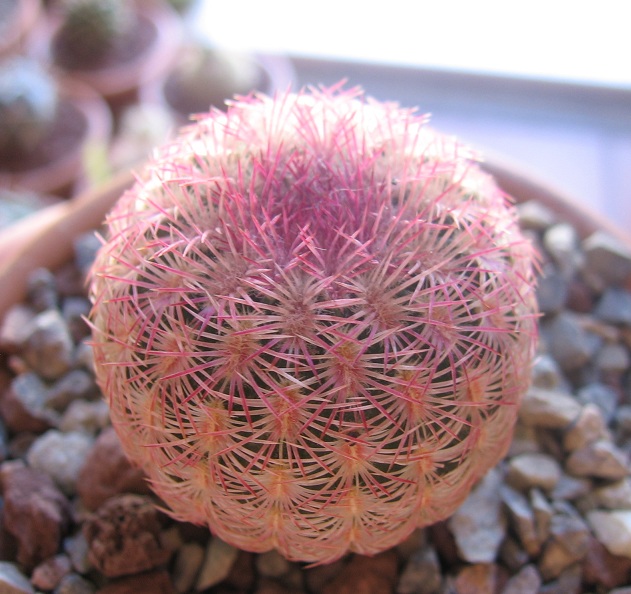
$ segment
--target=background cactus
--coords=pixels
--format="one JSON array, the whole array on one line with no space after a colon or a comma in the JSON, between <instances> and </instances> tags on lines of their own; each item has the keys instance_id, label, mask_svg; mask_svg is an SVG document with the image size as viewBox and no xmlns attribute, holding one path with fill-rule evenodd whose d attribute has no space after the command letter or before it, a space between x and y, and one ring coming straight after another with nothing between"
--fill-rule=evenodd
<instances>
[{"instance_id":1,"label":"background cactus","mask_svg":"<svg viewBox=\"0 0 631 594\"><path fill-rule=\"evenodd\" d=\"M0 160L5 165L13 163L35 148L51 129L55 119L58 102L58 91L54 79L34 60L21 56L5 60L0 66Z\"/></svg>"},{"instance_id":2,"label":"background cactus","mask_svg":"<svg viewBox=\"0 0 631 594\"><path fill-rule=\"evenodd\" d=\"M93 338L97 376L110 405L113 422L129 456L146 470L154 489L178 519L207 525L224 540L250 551L277 549L292 560L329 562L350 550L369 555L399 543L415 528L447 517L464 500L473 484L507 451L521 396L527 388L536 335L532 247L518 229L513 208L464 147L430 130L424 117L396 106L365 99L359 91L328 90L240 100L225 114L215 110L162 149L110 214L108 236L95 261L91 282Z\"/></svg>"},{"instance_id":3,"label":"background cactus","mask_svg":"<svg viewBox=\"0 0 631 594\"><path fill-rule=\"evenodd\" d=\"M133 12L126 0L61 0L59 7L62 15L61 24L53 39L52 48L55 59L60 65L70 68L82 68L93 67L100 64L106 55L114 46L117 40L129 30L133 23Z\"/></svg>"}]
</instances>

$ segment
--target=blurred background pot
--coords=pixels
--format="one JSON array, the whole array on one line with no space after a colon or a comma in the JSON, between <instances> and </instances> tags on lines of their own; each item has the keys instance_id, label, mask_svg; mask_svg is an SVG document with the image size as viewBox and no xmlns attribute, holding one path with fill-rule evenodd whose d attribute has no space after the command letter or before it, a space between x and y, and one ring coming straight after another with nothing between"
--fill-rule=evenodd
<instances>
[{"instance_id":1,"label":"blurred background pot","mask_svg":"<svg viewBox=\"0 0 631 594\"><path fill-rule=\"evenodd\" d=\"M42 11L42 0L1 0L0 5L0 59L16 53L24 52L32 42L31 37Z\"/></svg>"}]
</instances>

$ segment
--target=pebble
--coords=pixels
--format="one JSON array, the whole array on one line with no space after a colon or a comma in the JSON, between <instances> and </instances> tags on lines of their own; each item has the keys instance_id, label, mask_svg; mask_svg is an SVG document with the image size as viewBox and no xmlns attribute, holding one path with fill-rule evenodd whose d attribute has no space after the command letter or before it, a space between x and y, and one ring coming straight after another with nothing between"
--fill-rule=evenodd
<instances>
[{"instance_id":1,"label":"pebble","mask_svg":"<svg viewBox=\"0 0 631 594\"><path fill-rule=\"evenodd\" d=\"M623 373L629 368L631 361L627 348L623 345L619 343L605 343L596 356L596 366L603 373L608 374Z\"/></svg>"},{"instance_id":2,"label":"pebble","mask_svg":"<svg viewBox=\"0 0 631 594\"><path fill-rule=\"evenodd\" d=\"M78 478L77 491L83 503L88 510L95 510L107 500L121 493L147 494L149 490L145 477L141 470L131 465L124 453L118 437L113 427L109 426L100 433L86 457Z\"/></svg>"},{"instance_id":3,"label":"pebble","mask_svg":"<svg viewBox=\"0 0 631 594\"><path fill-rule=\"evenodd\" d=\"M456 577L453 581L453 590L455 594L485 594L495 592L497 588L497 565L490 563L478 563L480 564L469 565L460 569Z\"/></svg>"},{"instance_id":4,"label":"pebble","mask_svg":"<svg viewBox=\"0 0 631 594\"><path fill-rule=\"evenodd\" d=\"M599 319L605 322L618 325L631 325L631 291L619 288L613 287L605 290L594 309L594 316Z\"/></svg>"},{"instance_id":5,"label":"pebble","mask_svg":"<svg viewBox=\"0 0 631 594\"><path fill-rule=\"evenodd\" d=\"M559 269L560 274L567 278L572 276L577 270L582 263L582 254L579 248L579 239L575 229L569 223L561 222L553 225L546 229L543 235L543 244L547 253L556 263Z\"/></svg>"},{"instance_id":6,"label":"pebble","mask_svg":"<svg viewBox=\"0 0 631 594\"><path fill-rule=\"evenodd\" d=\"M394 594L397 577L397 556L393 551L389 550L371 557L360 555L353 555L350 560L333 579L323 587L321 594Z\"/></svg>"},{"instance_id":7,"label":"pebble","mask_svg":"<svg viewBox=\"0 0 631 594\"><path fill-rule=\"evenodd\" d=\"M592 488L592 482L590 479L581 477L574 477L562 472L558 481L551 493L552 500L562 500L573 501L582 497L589 493Z\"/></svg>"},{"instance_id":8,"label":"pebble","mask_svg":"<svg viewBox=\"0 0 631 594\"><path fill-rule=\"evenodd\" d=\"M599 279L603 285L621 285L631 276L631 250L618 240L606 232L596 231L582 242L582 248L585 258L585 272Z\"/></svg>"},{"instance_id":9,"label":"pebble","mask_svg":"<svg viewBox=\"0 0 631 594\"><path fill-rule=\"evenodd\" d=\"M594 536L590 536L588 551L583 563L583 578L586 586L594 586L598 589L604 588L608 589L628 583L631 576L631 559L615 555L609 552L604 545L597 540Z\"/></svg>"},{"instance_id":10,"label":"pebble","mask_svg":"<svg viewBox=\"0 0 631 594\"><path fill-rule=\"evenodd\" d=\"M56 308L58 304L58 296L55 276L49 269L43 268L37 268L30 273L27 282L27 299L30 305L38 312Z\"/></svg>"},{"instance_id":11,"label":"pebble","mask_svg":"<svg viewBox=\"0 0 631 594\"><path fill-rule=\"evenodd\" d=\"M587 513L587 520L591 528L600 542L614 555L618 555L631 558L631 510L592 510Z\"/></svg>"},{"instance_id":12,"label":"pebble","mask_svg":"<svg viewBox=\"0 0 631 594\"><path fill-rule=\"evenodd\" d=\"M439 592L442 582L441 568L438 556L434 548L430 546L425 546L412 554L406 563L396 587L396 594L435 594Z\"/></svg>"},{"instance_id":13,"label":"pebble","mask_svg":"<svg viewBox=\"0 0 631 594\"><path fill-rule=\"evenodd\" d=\"M626 477L629 473L629 466L626 454L619 449L614 443L608 440L601 439L576 450L569 455L565 463L565 467L568 473L581 477L591 477L616 480Z\"/></svg>"},{"instance_id":14,"label":"pebble","mask_svg":"<svg viewBox=\"0 0 631 594\"><path fill-rule=\"evenodd\" d=\"M272 550L258 555L256 559L256 567L260 575L273 578L278 578L288 573L291 568L291 563L287 560L275 550Z\"/></svg>"},{"instance_id":15,"label":"pebble","mask_svg":"<svg viewBox=\"0 0 631 594\"><path fill-rule=\"evenodd\" d=\"M538 563L539 571L545 581L558 577L569 567L582 560L587 554L590 534L588 527L578 514L557 513L553 515L550 527L550 536L544 547Z\"/></svg>"},{"instance_id":16,"label":"pebble","mask_svg":"<svg viewBox=\"0 0 631 594\"><path fill-rule=\"evenodd\" d=\"M31 446L27 455L27 461L32 468L47 473L67 496L75 493L79 474L93 445L93 438L87 434L78 432L64 433L52 428L36 439Z\"/></svg>"},{"instance_id":17,"label":"pebble","mask_svg":"<svg viewBox=\"0 0 631 594\"><path fill-rule=\"evenodd\" d=\"M501 543L505 535L505 518L502 512L502 502L500 494L502 479L500 472L496 469L491 469L471 492L464 502L448 521L449 528L454 537L459 552L460 558L471 563L490 563L495 559Z\"/></svg>"},{"instance_id":18,"label":"pebble","mask_svg":"<svg viewBox=\"0 0 631 594\"><path fill-rule=\"evenodd\" d=\"M102 399L91 401L79 399L72 402L64 412L58 423L58 428L63 432L80 431L94 436L110 424L109 411L107 403Z\"/></svg>"},{"instance_id":19,"label":"pebble","mask_svg":"<svg viewBox=\"0 0 631 594\"><path fill-rule=\"evenodd\" d=\"M566 430L563 436L563 446L566 451L570 452L584 447L597 440L610 438L602 411L596 404L589 403L582 407L580 414L573 424Z\"/></svg>"},{"instance_id":20,"label":"pebble","mask_svg":"<svg viewBox=\"0 0 631 594\"><path fill-rule=\"evenodd\" d=\"M502 594L538 594L542 581L541 577L535 565L531 564L526 564L519 571L508 580L501 593Z\"/></svg>"},{"instance_id":21,"label":"pebble","mask_svg":"<svg viewBox=\"0 0 631 594\"><path fill-rule=\"evenodd\" d=\"M524 491L537 486L545 491L552 491L561 477L561 468L559 464L555 459L548 455L543 453L525 453L514 457L509 460L507 466L507 483L519 490Z\"/></svg>"},{"instance_id":22,"label":"pebble","mask_svg":"<svg viewBox=\"0 0 631 594\"><path fill-rule=\"evenodd\" d=\"M70 370L73 363L74 345L67 326L59 310L55 309L49 309L35 316L28 335L22 355L27 364L42 377L48 380L56 380Z\"/></svg>"},{"instance_id":23,"label":"pebble","mask_svg":"<svg viewBox=\"0 0 631 594\"><path fill-rule=\"evenodd\" d=\"M26 372L16 376L11 382L9 389L5 391L0 401L0 412L7 427L14 433L40 433L56 425L59 419L59 414L45 407L48 388L35 372Z\"/></svg>"},{"instance_id":24,"label":"pebble","mask_svg":"<svg viewBox=\"0 0 631 594\"><path fill-rule=\"evenodd\" d=\"M563 371L570 372L582 368L589 360L595 347L581 324L578 315L565 311L541 322L541 336L550 354L557 362Z\"/></svg>"},{"instance_id":25,"label":"pebble","mask_svg":"<svg viewBox=\"0 0 631 594\"><path fill-rule=\"evenodd\" d=\"M95 594L96 588L92 583L77 573L70 573L63 577L58 587L54 590L54 594Z\"/></svg>"},{"instance_id":26,"label":"pebble","mask_svg":"<svg viewBox=\"0 0 631 594\"><path fill-rule=\"evenodd\" d=\"M238 555L238 549L226 543L218 537L212 537L207 545L203 562L196 583L196 591L204 590L217 584L227 577L233 564L236 560Z\"/></svg>"},{"instance_id":27,"label":"pebble","mask_svg":"<svg viewBox=\"0 0 631 594\"><path fill-rule=\"evenodd\" d=\"M45 560L34 569L31 578L31 583L40 590L45 590L49 591L55 589L59 584L64 576L71 572L72 567L71 562L68 556L64 554L59 554Z\"/></svg>"},{"instance_id":28,"label":"pebble","mask_svg":"<svg viewBox=\"0 0 631 594\"><path fill-rule=\"evenodd\" d=\"M68 501L47 474L27 467L19 461L4 462L0 467L0 482L2 486L4 502L3 515L4 528L15 537L17 544L17 561L26 568L33 568L58 552L63 537L69 524L70 512Z\"/></svg>"},{"instance_id":29,"label":"pebble","mask_svg":"<svg viewBox=\"0 0 631 594\"><path fill-rule=\"evenodd\" d=\"M582 576L582 569L580 564L574 564L562 572L558 579L549 582L542 585L538 594L581 594Z\"/></svg>"},{"instance_id":30,"label":"pebble","mask_svg":"<svg viewBox=\"0 0 631 594\"><path fill-rule=\"evenodd\" d=\"M3 594L35 594L35 591L27 578L14 563L6 561L0 561L0 592Z\"/></svg>"},{"instance_id":31,"label":"pebble","mask_svg":"<svg viewBox=\"0 0 631 594\"><path fill-rule=\"evenodd\" d=\"M531 372L531 382L533 387L547 389L552 391L562 389L565 382L563 375L556 361L549 355L545 353L540 353L534 360Z\"/></svg>"},{"instance_id":32,"label":"pebble","mask_svg":"<svg viewBox=\"0 0 631 594\"><path fill-rule=\"evenodd\" d=\"M172 551L163 546L161 538L162 529L157 509L150 499L140 496L127 494L114 497L105 502L99 509L88 517L83 525L83 531L89 548L88 557L92 565L107 577L119 577L142 572L157 568L166 563L172 555Z\"/></svg>"},{"instance_id":33,"label":"pebble","mask_svg":"<svg viewBox=\"0 0 631 594\"><path fill-rule=\"evenodd\" d=\"M553 390L531 387L524 396L519 413L520 420L527 425L555 429L564 429L577 419L581 411L581 406L571 394L558 390Z\"/></svg>"},{"instance_id":34,"label":"pebble","mask_svg":"<svg viewBox=\"0 0 631 594\"><path fill-rule=\"evenodd\" d=\"M618 394L609 386L599 382L592 382L578 389L577 394L577 400L583 404L593 404L599 407L603 416L604 421L608 425L613 421L618 404Z\"/></svg>"},{"instance_id":35,"label":"pebble","mask_svg":"<svg viewBox=\"0 0 631 594\"><path fill-rule=\"evenodd\" d=\"M553 509L546 497L541 490L535 488L530 490L529 495L530 504L533 510L537 537L540 543L542 543L546 541L549 535L551 521L553 513Z\"/></svg>"},{"instance_id":36,"label":"pebble","mask_svg":"<svg viewBox=\"0 0 631 594\"><path fill-rule=\"evenodd\" d=\"M524 229L539 231L543 231L554 224L556 221L556 215L548 208L536 200L531 200L521 203L517 206L519 218L520 226Z\"/></svg>"},{"instance_id":37,"label":"pebble","mask_svg":"<svg viewBox=\"0 0 631 594\"><path fill-rule=\"evenodd\" d=\"M63 550L69 557L71 561L73 569L80 574L86 574L91 568L91 564L88 557L89 548L83 532L80 530L72 535L65 538L63 542Z\"/></svg>"},{"instance_id":38,"label":"pebble","mask_svg":"<svg viewBox=\"0 0 631 594\"><path fill-rule=\"evenodd\" d=\"M185 594L191 590L204 560L205 549L201 545L195 542L189 542L183 544L177 551L173 571L173 582L175 590L180 594Z\"/></svg>"},{"instance_id":39,"label":"pebble","mask_svg":"<svg viewBox=\"0 0 631 594\"><path fill-rule=\"evenodd\" d=\"M556 267L548 264L543 270L537 285L537 292L536 292L539 310L543 314L554 314L558 313L564 308L568 295L569 290L567 280L561 275Z\"/></svg>"},{"instance_id":40,"label":"pebble","mask_svg":"<svg viewBox=\"0 0 631 594\"><path fill-rule=\"evenodd\" d=\"M102 587L98 590L97 594L176 594L169 575L165 570L158 570L125 577L111 582Z\"/></svg>"},{"instance_id":41,"label":"pebble","mask_svg":"<svg viewBox=\"0 0 631 594\"><path fill-rule=\"evenodd\" d=\"M631 479L626 477L623 479L612 483L606 484L594 490L591 495L596 506L606 509L614 510L617 509L623 510L624 509L631 510Z\"/></svg>"},{"instance_id":42,"label":"pebble","mask_svg":"<svg viewBox=\"0 0 631 594\"><path fill-rule=\"evenodd\" d=\"M94 377L84 369L73 369L61 377L51 386L46 395L46 406L62 413L73 401L95 397L99 394L95 382Z\"/></svg>"},{"instance_id":43,"label":"pebble","mask_svg":"<svg viewBox=\"0 0 631 594\"><path fill-rule=\"evenodd\" d=\"M530 557L535 557L540 552L540 543L535 524L535 516L533 511L526 496L506 485L502 485L500 489L501 498L508 512L508 517L513 531L517 536L521 544Z\"/></svg>"},{"instance_id":44,"label":"pebble","mask_svg":"<svg viewBox=\"0 0 631 594\"><path fill-rule=\"evenodd\" d=\"M17 352L23 348L28 338L36 313L29 305L23 304L17 304L8 309L0 325L0 347L3 352Z\"/></svg>"}]
</instances>

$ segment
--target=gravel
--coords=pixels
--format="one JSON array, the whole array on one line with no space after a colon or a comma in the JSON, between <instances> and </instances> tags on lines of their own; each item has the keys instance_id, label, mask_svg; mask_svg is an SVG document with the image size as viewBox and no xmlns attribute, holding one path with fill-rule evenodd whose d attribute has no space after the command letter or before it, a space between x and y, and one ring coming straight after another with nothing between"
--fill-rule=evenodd
<instances>
[{"instance_id":1,"label":"gravel","mask_svg":"<svg viewBox=\"0 0 631 594\"><path fill-rule=\"evenodd\" d=\"M0 481L2 500L0 531L0 593L117 594L127 592L161 594L399 594L631 594L631 251L600 232L582 241L572 228L534 201L520 206L523 227L534 237L542 255L539 300L541 308L541 342L532 373L532 385L524 399L508 456L478 484L459 510L450 519L414 533L402 545L371 558L353 554L329 565L311 567L287 561L274 552L257 555L237 550L202 528L174 521L160 511L140 472L126 461L93 377L89 333L83 317L89 310L82 279L95 249L91 233L77 240L77 261L54 273L37 269L30 280L28 301L14 306L0 325L0 349L6 356L0 374Z\"/></svg>"}]
</instances>

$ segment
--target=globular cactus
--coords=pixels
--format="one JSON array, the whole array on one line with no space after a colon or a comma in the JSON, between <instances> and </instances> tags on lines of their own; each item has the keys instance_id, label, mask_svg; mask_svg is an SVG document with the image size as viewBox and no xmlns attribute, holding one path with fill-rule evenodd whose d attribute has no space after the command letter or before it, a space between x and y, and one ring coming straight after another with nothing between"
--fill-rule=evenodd
<instances>
[{"instance_id":1,"label":"globular cactus","mask_svg":"<svg viewBox=\"0 0 631 594\"><path fill-rule=\"evenodd\" d=\"M108 238L98 253L91 275L93 341L98 380L109 401L112 419L128 455L146 471L156 492L179 520L208 525L223 540L250 551L277 549L290 560L329 562L351 550L370 555L399 543L415 528L446 518L464 500L473 484L500 459L509 445L520 399L527 388L536 337L533 248L517 227L515 210L463 146L432 131L415 112L368 99L358 90L332 89L240 99L225 114L214 110L162 148L108 217Z\"/></svg>"},{"instance_id":2,"label":"globular cactus","mask_svg":"<svg viewBox=\"0 0 631 594\"><path fill-rule=\"evenodd\" d=\"M27 154L35 149L42 140L50 131L54 123L59 99L57 86L52 76L41 67L35 60L21 56L16 56L0 64L0 161L5 165L19 161Z\"/></svg>"},{"instance_id":3,"label":"globular cactus","mask_svg":"<svg viewBox=\"0 0 631 594\"><path fill-rule=\"evenodd\" d=\"M98 66L120 37L129 30L133 21L133 13L126 0L61 0L60 10L62 15L61 24L53 39L52 49L55 59L61 66L71 68L86 68Z\"/></svg>"}]
</instances>

